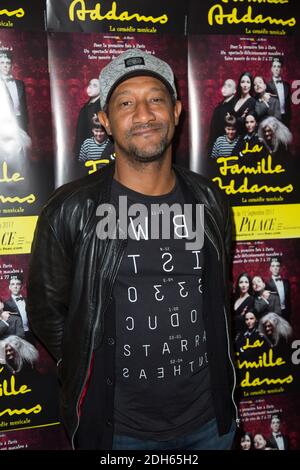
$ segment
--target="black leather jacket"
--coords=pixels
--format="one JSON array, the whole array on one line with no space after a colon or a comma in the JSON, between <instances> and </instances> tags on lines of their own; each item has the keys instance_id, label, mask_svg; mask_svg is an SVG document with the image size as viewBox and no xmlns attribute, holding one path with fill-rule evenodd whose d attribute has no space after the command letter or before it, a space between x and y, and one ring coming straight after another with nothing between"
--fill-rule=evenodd
<instances>
[{"instance_id":1,"label":"black leather jacket","mask_svg":"<svg viewBox=\"0 0 300 470\"><path fill-rule=\"evenodd\" d=\"M72 443L80 422L79 403L88 378L94 349L99 348L104 350L103 362L111 362L113 375L114 365L113 348L107 347L104 324L105 313L111 304L113 286L124 251L126 240L100 240L96 234L96 227L99 220L95 212L100 204L109 202L111 183L114 172L114 163L95 173L60 187L48 201L39 218L33 243L29 274L27 307L29 320L33 330L57 361L61 390L60 398L61 416ZM204 320L207 333L207 349L210 366L213 400L220 434L228 432L234 418L238 419L233 397L235 375L231 355L231 343L229 331L229 305L227 289L228 279L228 264L231 248L231 215L220 191L205 178L188 170L173 166L184 189L185 199L204 204L205 210L204 216L205 234L207 275L209 279L205 281L204 300ZM109 448L113 431L113 391L111 387L100 397L104 409L109 409L112 417L103 424L103 447ZM103 380L103 389L113 382ZM110 403L106 403L108 395Z\"/></svg>"}]
</instances>

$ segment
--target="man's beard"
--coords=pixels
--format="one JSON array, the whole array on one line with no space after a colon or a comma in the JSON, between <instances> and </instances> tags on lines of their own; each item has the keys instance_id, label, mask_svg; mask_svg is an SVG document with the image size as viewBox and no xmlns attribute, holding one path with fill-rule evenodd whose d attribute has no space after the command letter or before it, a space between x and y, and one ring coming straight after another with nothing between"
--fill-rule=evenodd
<instances>
[{"instance_id":1,"label":"man's beard","mask_svg":"<svg viewBox=\"0 0 300 470\"><path fill-rule=\"evenodd\" d=\"M145 149L141 149L136 146L132 144L128 146L128 154L131 160L141 163L145 163L145 164L153 162L162 160L165 156L165 151L169 144L167 138L162 139L159 144L158 144L150 150Z\"/></svg>"},{"instance_id":2,"label":"man's beard","mask_svg":"<svg viewBox=\"0 0 300 470\"><path fill-rule=\"evenodd\" d=\"M160 140L157 144L147 144L146 140L145 145L141 145L137 146L132 142L131 138L135 131L139 129L151 129L152 126L146 125L148 126L141 126L137 129L130 130L127 135L129 142L127 146L121 146L122 150L125 152L129 159L133 163L141 163L145 164L162 161L165 157L166 153L166 150L170 144L170 140L168 137L168 133L167 129L163 129L165 130L164 134ZM153 128L157 128L154 125Z\"/></svg>"}]
</instances>

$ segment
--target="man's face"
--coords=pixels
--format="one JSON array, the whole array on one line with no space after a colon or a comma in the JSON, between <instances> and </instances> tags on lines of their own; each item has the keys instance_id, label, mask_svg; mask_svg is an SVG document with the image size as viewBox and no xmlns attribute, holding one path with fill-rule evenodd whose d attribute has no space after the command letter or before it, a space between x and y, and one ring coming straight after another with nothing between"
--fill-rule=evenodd
<instances>
[{"instance_id":1,"label":"man's face","mask_svg":"<svg viewBox=\"0 0 300 470\"><path fill-rule=\"evenodd\" d=\"M254 88L255 92L259 94L263 94L266 90L266 85L262 77L256 77L254 80Z\"/></svg>"},{"instance_id":2,"label":"man's face","mask_svg":"<svg viewBox=\"0 0 300 470\"><path fill-rule=\"evenodd\" d=\"M22 285L21 281L16 279L12 279L9 284L9 288L10 292L14 295L18 295L20 293L22 286Z\"/></svg>"},{"instance_id":3,"label":"man's face","mask_svg":"<svg viewBox=\"0 0 300 470\"><path fill-rule=\"evenodd\" d=\"M4 57L0 57L0 74L4 76L10 75L12 68L12 64L11 59Z\"/></svg>"},{"instance_id":4,"label":"man's face","mask_svg":"<svg viewBox=\"0 0 300 470\"><path fill-rule=\"evenodd\" d=\"M271 425L270 426L272 430L272 432L273 432L277 433L279 431L280 427L280 419L277 417L273 417L271 421Z\"/></svg>"},{"instance_id":5,"label":"man's face","mask_svg":"<svg viewBox=\"0 0 300 470\"><path fill-rule=\"evenodd\" d=\"M228 139L229 140L231 141L235 139L237 131L235 127L231 126L226 126L225 128L225 132Z\"/></svg>"},{"instance_id":6,"label":"man's face","mask_svg":"<svg viewBox=\"0 0 300 470\"><path fill-rule=\"evenodd\" d=\"M276 61L272 64L271 72L272 70L272 76L275 78L279 78L281 74L281 66L280 62Z\"/></svg>"},{"instance_id":7,"label":"man's face","mask_svg":"<svg viewBox=\"0 0 300 470\"><path fill-rule=\"evenodd\" d=\"M278 276L280 271L280 263L277 261L272 261L270 265L270 270L272 275L274 276Z\"/></svg>"},{"instance_id":8,"label":"man's face","mask_svg":"<svg viewBox=\"0 0 300 470\"><path fill-rule=\"evenodd\" d=\"M143 163L148 163L159 160L166 156L166 152L171 151L171 144L176 126L178 122L181 110L181 103L178 101L173 105L170 94L164 84L159 80L150 76L139 76L128 79L116 87L109 101L108 110L108 114L100 113L99 117L108 134L112 135L114 139L116 154L119 156L123 156L132 161Z\"/></svg>"},{"instance_id":9,"label":"man's face","mask_svg":"<svg viewBox=\"0 0 300 470\"><path fill-rule=\"evenodd\" d=\"M259 276L255 276L252 281L252 285L253 289L255 292L259 292L263 291L265 287L265 283L263 281Z\"/></svg>"}]
</instances>

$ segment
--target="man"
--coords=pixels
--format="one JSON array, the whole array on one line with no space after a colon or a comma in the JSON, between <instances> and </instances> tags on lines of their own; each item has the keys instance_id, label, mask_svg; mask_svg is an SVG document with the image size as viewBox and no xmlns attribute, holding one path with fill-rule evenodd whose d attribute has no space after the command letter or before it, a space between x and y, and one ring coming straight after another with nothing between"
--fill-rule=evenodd
<instances>
[{"instance_id":1,"label":"man","mask_svg":"<svg viewBox=\"0 0 300 470\"><path fill-rule=\"evenodd\" d=\"M230 356L231 343L228 331L229 302L226 288L231 234L230 213L219 191L201 176L172 165L172 141L181 110L171 68L163 61L138 49L131 49L120 55L103 69L100 75L101 112L99 118L106 131L114 140L116 161L98 172L58 189L46 206L39 220L33 244L28 287L29 301L29 316L33 329L58 362L58 372L61 383L61 411L72 445L80 449L230 449L235 427L236 409L233 399L234 370ZM151 216L159 215L175 202L204 205L205 232L203 249L186 249L185 238L164 237L154 223L148 232L147 216L136 227L131 216L134 205L142 212L149 207ZM122 197L130 204L126 214L121 206ZM107 224L98 221L104 209L107 213ZM168 229L175 232L174 217ZM114 222L115 209L118 215L117 226ZM129 225L128 236L123 230Z\"/></svg>"},{"instance_id":2,"label":"man","mask_svg":"<svg viewBox=\"0 0 300 470\"><path fill-rule=\"evenodd\" d=\"M254 276L252 280L252 285L254 293L254 311L257 315L258 320L259 319L266 314L270 312L273 312L281 316L281 312L279 296L273 293L266 289L266 284L261 276Z\"/></svg>"},{"instance_id":3,"label":"man","mask_svg":"<svg viewBox=\"0 0 300 470\"><path fill-rule=\"evenodd\" d=\"M13 107L17 120L18 124L23 130L28 131L28 115L26 95L25 86L23 81L15 79L12 74L12 68L13 58L12 54L8 52L2 51L0 54L0 77L6 85L7 90L12 103Z\"/></svg>"},{"instance_id":4,"label":"man","mask_svg":"<svg viewBox=\"0 0 300 470\"><path fill-rule=\"evenodd\" d=\"M282 79L281 75L283 62L282 58L274 57L272 61L272 65L271 69L272 77L271 81L267 85L267 92L277 96L280 104L281 120L287 127L290 127L291 113L291 91L290 84Z\"/></svg>"},{"instance_id":5,"label":"man","mask_svg":"<svg viewBox=\"0 0 300 470\"><path fill-rule=\"evenodd\" d=\"M278 97L267 92L266 91L267 86L263 77L257 75L254 79L254 89L256 94L256 98L255 111L259 122L269 116L274 116L276 119L281 120L281 116L280 103Z\"/></svg>"},{"instance_id":6,"label":"man","mask_svg":"<svg viewBox=\"0 0 300 470\"><path fill-rule=\"evenodd\" d=\"M266 288L272 292L278 295L280 300L281 312L282 317L289 321L291 316L291 306L290 285L289 280L281 277L281 257L272 257L270 260L270 267L271 277L266 284Z\"/></svg>"},{"instance_id":7,"label":"man","mask_svg":"<svg viewBox=\"0 0 300 470\"><path fill-rule=\"evenodd\" d=\"M11 297L6 300L4 304L4 309L16 315L20 318L22 322L22 326L24 333L18 336L23 336L28 342L33 342L33 336L29 329L26 307L26 300L23 296L21 292L23 287L23 276L20 274L12 274L10 277L9 284L8 288L11 293Z\"/></svg>"},{"instance_id":8,"label":"man","mask_svg":"<svg viewBox=\"0 0 300 470\"><path fill-rule=\"evenodd\" d=\"M271 415L271 419L270 426L272 432L271 435L268 440L268 444L272 449L283 450L289 450L289 441L288 436L282 434L281 429L281 419L280 415L278 413Z\"/></svg>"}]
</instances>

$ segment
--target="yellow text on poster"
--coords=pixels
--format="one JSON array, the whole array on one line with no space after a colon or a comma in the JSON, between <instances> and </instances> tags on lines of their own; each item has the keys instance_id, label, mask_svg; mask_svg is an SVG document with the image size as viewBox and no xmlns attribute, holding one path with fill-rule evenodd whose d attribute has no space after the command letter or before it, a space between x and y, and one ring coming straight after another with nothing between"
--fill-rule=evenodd
<instances>
[{"instance_id":1,"label":"yellow text on poster","mask_svg":"<svg viewBox=\"0 0 300 470\"><path fill-rule=\"evenodd\" d=\"M248 240L278 239L295 238L300 237L300 204L279 204L281 205L255 206L243 206L233 207L233 211L235 224L235 237L237 241Z\"/></svg>"},{"instance_id":2,"label":"yellow text on poster","mask_svg":"<svg viewBox=\"0 0 300 470\"><path fill-rule=\"evenodd\" d=\"M36 216L25 216L23 217L8 217L0 218L0 255L26 254L30 253L31 249L31 245L36 224L38 217Z\"/></svg>"}]
</instances>

